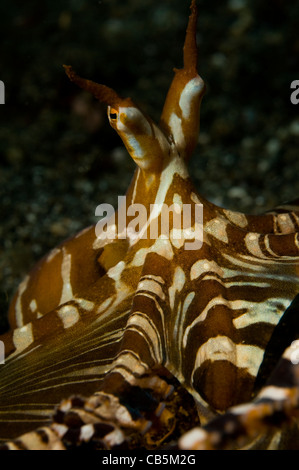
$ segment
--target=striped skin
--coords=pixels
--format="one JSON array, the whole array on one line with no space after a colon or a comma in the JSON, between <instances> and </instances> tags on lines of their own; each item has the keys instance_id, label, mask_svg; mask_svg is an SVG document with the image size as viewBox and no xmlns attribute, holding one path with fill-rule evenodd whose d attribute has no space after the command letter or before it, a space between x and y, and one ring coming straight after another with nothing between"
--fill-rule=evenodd
<instances>
[{"instance_id":1,"label":"striped skin","mask_svg":"<svg viewBox=\"0 0 299 470\"><path fill-rule=\"evenodd\" d=\"M236 414L236 430L241 417L249 424L244 427L249 437L255 439L254 423L247 415L248 410L260 409L259 393L267 393L266 381L274 369L275 387L284 379L277 351L281 354L291 341L297 338L296 297L299 293L299 206L298 201L261 216L249 216L217 207L198 194L188 174L187 163L197 140L199 125L199 109L204 91L204 83L197 73L196 34L197 8L193 0L184 49L184 68L176 71L164 105L159 126L143 114L129 98L121 99L114 90L78 76L69 66L64 66L69 78L108 106L108 116L111 126L117 131L137 166L133 179L126 195L127 224L122 223L122 210L96 234L96 227L91 227L58 246L37 265L20 286L10 307L11 330L1 337L6 349L6 364L0 369L0 434L4 448L53 449L93 441L110 448L121 445L131 436L144 434L146 444L150 441L149 427L169 429L171 420L175 420L172 396L174 378L194 397L207 445L212 446L210 434L219 430L219 443L225 434L226 411L255 397L252 407ZM170 214L167 235L158 230L154 238L149 237L159 227L165 229L164 208L174 206L192 208L189 223L179 230L174 212ZM133 205L145 207L147 215L136 234L134 228L135 213L130 211ZM181 441L181 448L201 446L196 429L190 439L187 434ZM288 398L296 386L292 378L284 383L286 408L297 404ZM268 414L274 413L277 396L272 394ZM114 240L105 237L106 231L118 234ZM203 207L203 221L195 210ZM183 398L178 406L185 408Z\"/></svg>"},{"instance_id":2,"label":"striped skin","mask_svg":"<svg viewBox=\"0 0 299 470\"><path fill-rule=\"evenodd\" d=\"M194 428L181 438L179 444L180 449L199 450L230 449L242 444L243 449L249 449L258 450L267 448L271 450L282 449L297 449L296 441L298 441L299 431L297 417L297 411L299 403L299 395L298 391L299 381L299 366L291 361L294 350L291 346L285 350L283 355L267 382L253 401L230 408L225 414L217 417L202 428Z\"/></svg>"}]
</instances>

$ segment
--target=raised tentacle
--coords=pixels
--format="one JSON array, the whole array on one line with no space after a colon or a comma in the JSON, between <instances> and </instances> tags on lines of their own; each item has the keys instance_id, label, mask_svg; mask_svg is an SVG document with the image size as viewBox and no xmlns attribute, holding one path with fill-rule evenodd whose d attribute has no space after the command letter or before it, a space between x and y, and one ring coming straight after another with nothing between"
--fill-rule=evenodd
<instances>
[{"instance_id":1,"label":"raised tentacle","mask_svg":"<svg viewBox=\"0 0 299 470\"><path fill-rule=\"evenodd\" d=\"M68 65L64 65L65 71L70 80L81 88L93 94L93 96L101 102L110 106L117 106L122 103L126 103L127 105L131 102L130 98L123 99L111 88L105 85L99 84L93 81L88 79L82 78Z\"/></svg>"},{"instance_id":2,"label":"raised tentacle","mask_svg":"<svg viewBox=\"0 0 299 470\"><path fill-rule=\"evenodd\" d=\"M197 72L197 49L196 40L197 10L196 1L193 0L191 6L191 13L188 24L185 38L184 51L184 67L181 69L174 69L175 74L167 95L161 116L160 125L174 142L179 153L182 158L188 161L198 141L199 121L199 113L201 101L205 90L204 82Z\"/></svg>"},{"instance_id":3,"label":"raised tentacle","mask_svg":"<svg viewBox=\"0 0 299 470\"><path fill-rule=\"evenodd\" d=\"M191 9L191 13L187 27L185 41L183 50L184 52L184 70L192 70L197 74L198 56L198 52L196 40L197 23L198 13L198 8L196 2L196 0L192 0L190 8Z\"/></svg>"}]
</instances>

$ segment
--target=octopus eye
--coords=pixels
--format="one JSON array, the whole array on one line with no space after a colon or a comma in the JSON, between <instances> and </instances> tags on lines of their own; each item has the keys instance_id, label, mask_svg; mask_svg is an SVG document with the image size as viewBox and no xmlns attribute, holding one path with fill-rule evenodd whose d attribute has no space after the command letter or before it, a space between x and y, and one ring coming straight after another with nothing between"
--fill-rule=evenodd
<instances>
[{"instance_id":1,"label":"octopus eye","mask_svg":"<svg viewBox=\"0 0 299 470\"><path fill-rule=\"evenodd\" d=\"M113 109L115 108L110 108L109 111L108 115L110 120L112 121L116 121L117 119L118 114L117 110Z\"/></svg>"}]
</instances>

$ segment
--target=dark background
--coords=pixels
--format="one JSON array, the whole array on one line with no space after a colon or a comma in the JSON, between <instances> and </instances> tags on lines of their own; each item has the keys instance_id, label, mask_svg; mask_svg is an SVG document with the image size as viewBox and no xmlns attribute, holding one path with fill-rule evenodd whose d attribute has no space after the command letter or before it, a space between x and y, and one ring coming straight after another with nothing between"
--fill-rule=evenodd
<instances>
[{"instance_id":1,"label":"dark background","mask_svg":"<svg viewBox=\"0 0 299 470\"><path fill-rule=\"evenodd\" d=\"M66 237L95 222L94 212L97 205L104 202L116 204L118 195L124 194L129 183L134 167L119 138L108 125L105 108L68 81L62 63L71 64L80 75L115 88L123 96L130 96L157 121L173 74L172 68L182 66L182 49L189 10L189 0L44 0L9 0L0 3L0 78L6 85L6 104L0 106L0 310L3 318L0 328L5 328L4 317L13 291L35 261ZM299 107L290 103L291 82L299 78L299 1L235 0L200 0L199 5L198 41L200 48L200 73L207 85L207 93L202 104L201 135L191 165L191 173L200 193L217 204L237 210L258 213L299 195L298 169Z\"/></svg>"}]
</instances>

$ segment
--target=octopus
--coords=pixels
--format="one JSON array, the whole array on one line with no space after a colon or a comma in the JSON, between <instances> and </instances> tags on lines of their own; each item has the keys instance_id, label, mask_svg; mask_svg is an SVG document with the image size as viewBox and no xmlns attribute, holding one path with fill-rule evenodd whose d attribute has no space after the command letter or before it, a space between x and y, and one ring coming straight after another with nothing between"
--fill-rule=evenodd
<instances>
[{"instance_id":1,"label":"octopus","mask_svg":"<svg viewBox=\"0 0 299 470\"><path fill-rule=\"evenodd\" d=\"M5 364L0 364L0 433L2 449L67 449L85 445L98 449L133 448L220 449L265 449L298 448L299 356L298 336L299 278L299 200L284 204L262 215L250 215L222 208L208 201L198 193L189 175L188 162L198 142L200 108L205 89L204 81L198 74L196 34L197 24L197 2L193 0L185 38L183 68L176 69L158 125L129 98L123 98L111 88L80 77L70 66L63 66L70 80L106 105L110 124L120 137L136 166L132 181L116 212L106 205L98 206L98 215L108 215L56 247L33 268L20 285L11 303L9 311L10 330L0 337L5 349Z\"/></svg>"}]
</instances>

